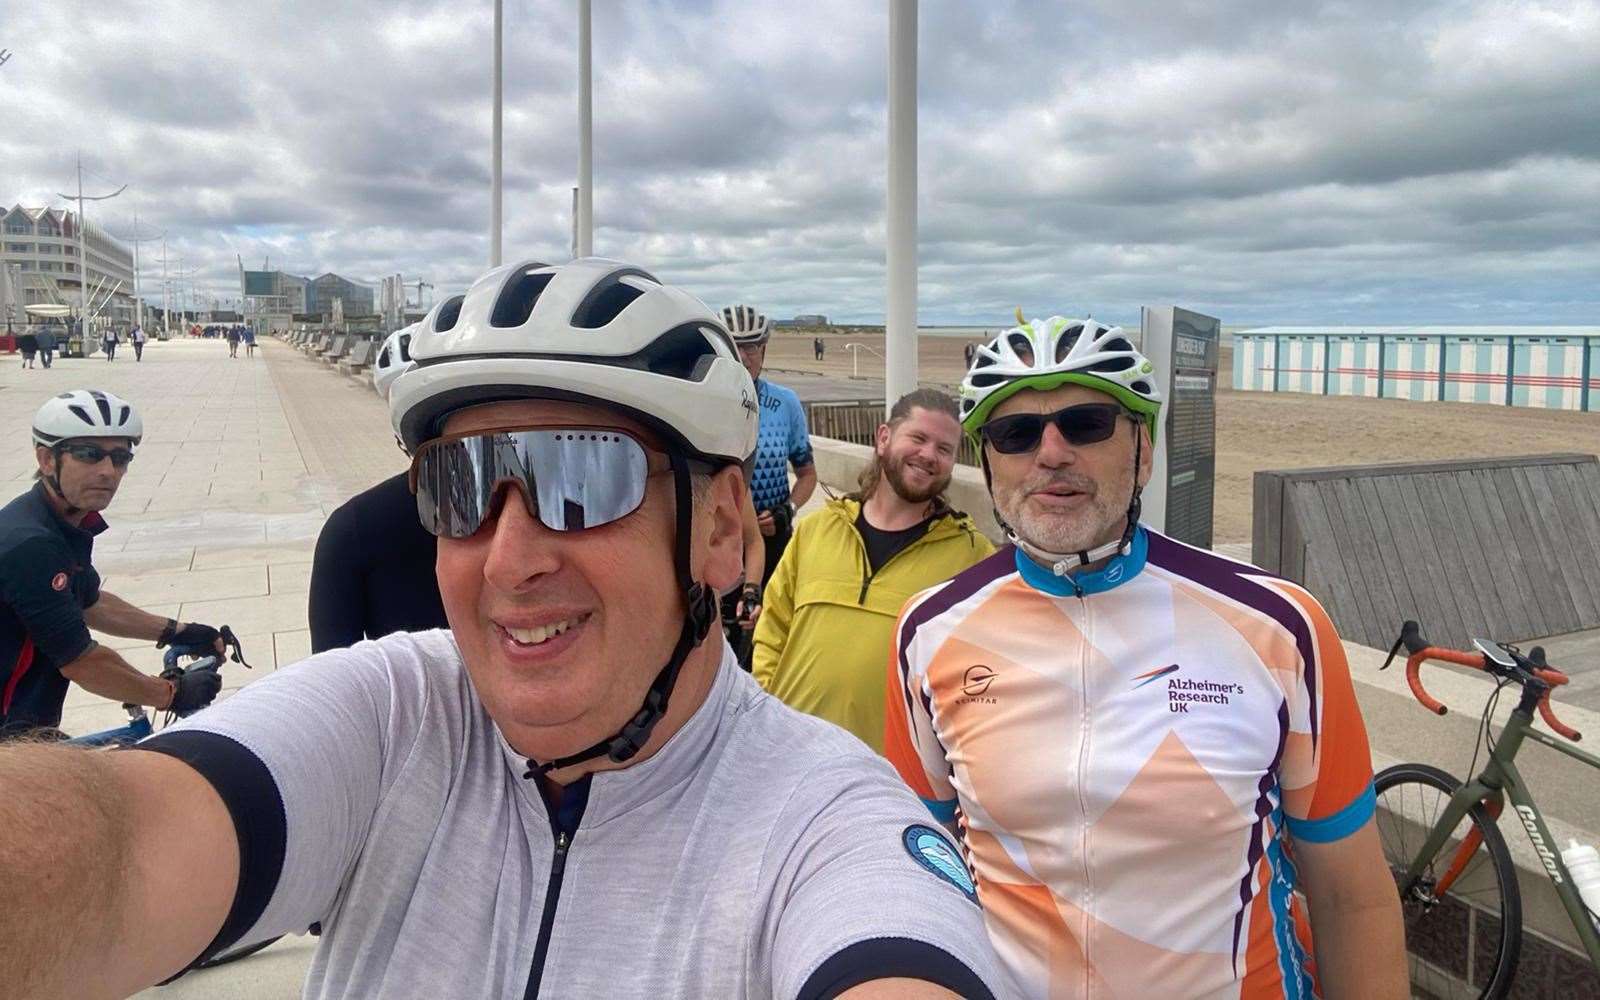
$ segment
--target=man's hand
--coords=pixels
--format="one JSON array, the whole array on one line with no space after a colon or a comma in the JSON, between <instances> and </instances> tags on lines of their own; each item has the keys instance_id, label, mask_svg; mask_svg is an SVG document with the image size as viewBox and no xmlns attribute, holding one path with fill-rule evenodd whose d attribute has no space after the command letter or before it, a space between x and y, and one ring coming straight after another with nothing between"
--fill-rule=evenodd
<instances>
[{"instance_id":1,"label":"man's hand","mask_svg":"<svg viewBox=\"0 0 1600 1000\"><path fill-rule=\"evenodd\" d=\"M209 645L218 653L224 653L226 649L219 630L211 626L198 623L181 624L170 619L168 625L157 640L157 649L170 645L177 646L202 646Z\"/></svg>"},{"instance_id":2,"label":"man's hand","mask_svg":"<svg viewBox=\"0 0 1600 1000\"><path fill-rule=\"evenodd\" d=\"M182 671L175 669L161 675L173 685L173 697L165 708L181 716L186 716L210 705L220 691L222 682L216 666L197 667Z\"/></svg>"},{"instance_id":3,"label":"man's hand","mask_svg":"<svg viewBox=\"0 0 1600 1000\"><path fill-rule=\"evenodd\" d=\"M763 536L772 537L776 532L776 523L771 510L758 513L757 518L757 523L760 531Z\"/></svg>"},{"instance_id":4,"label":"man's hand","mask_svg":"<svg viewBox=\"0 0 1600 1000\"><path fill-rule=\"evenodd\" d=\"M748 583L744 585L741 597L736 608L736 615L743 630L747 632L752 632L761 611L761 591L758 585Z\"/></svg>"}]
</instances>

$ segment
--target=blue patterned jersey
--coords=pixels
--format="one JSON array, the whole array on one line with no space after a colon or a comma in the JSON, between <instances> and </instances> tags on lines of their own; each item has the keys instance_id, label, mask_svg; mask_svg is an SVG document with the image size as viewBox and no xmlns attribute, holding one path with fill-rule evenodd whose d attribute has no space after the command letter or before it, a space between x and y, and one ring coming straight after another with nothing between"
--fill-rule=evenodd
<instances>
[{"instance_id":1,"label":"blue patterned jersey","mask_svg":"<svg viewBox=\"0 0 1600 1000\"><path fill-rule=\"evenodd\" d=\"M790 389L763 379L757 379L756 384L760 407L758 444L751 477L751 494L757 511L772 509L788 501L790 493L788 471L791 463L797 468L811 465L813 461L805 413L797 395Z\"/></svg>"}]
</instances>

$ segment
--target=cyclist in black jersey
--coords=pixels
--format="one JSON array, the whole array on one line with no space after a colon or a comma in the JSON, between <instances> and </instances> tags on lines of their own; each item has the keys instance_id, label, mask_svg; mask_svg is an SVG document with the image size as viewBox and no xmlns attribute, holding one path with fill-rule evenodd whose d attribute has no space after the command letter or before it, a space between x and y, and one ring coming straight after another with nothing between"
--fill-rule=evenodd
<instances>
[{"instance_id":1,"label":"cyclist in black jersey","mask_svg":"<svg viewBox=\"0 0 1600 1000\"><path fill-rule=\"evenodd\" d=\"M400 631L418 631L448 627L434 570L436 538L423 529L405 472L360 493L334 511L320 533L315 551L310 586L308 616L313 654ZM374 362L374 386L385 399L397 376L413 367L408 348L415 324L389 335Z\"/></svg>"}]
</instances>

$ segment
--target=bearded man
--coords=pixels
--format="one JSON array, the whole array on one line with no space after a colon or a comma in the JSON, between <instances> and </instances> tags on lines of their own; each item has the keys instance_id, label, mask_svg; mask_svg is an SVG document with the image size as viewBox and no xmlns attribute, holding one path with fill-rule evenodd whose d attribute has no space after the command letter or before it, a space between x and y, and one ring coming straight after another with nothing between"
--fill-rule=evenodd
<instances>
[{"instance_id":1,"label":"bearded man","mask_svg":"<svg viewBox=\"0 0 1600 1000\"><path fill-rule=\"evenodd\" d=\"M956 400L939 390L919 389L900 398L876 433L874 460L861 476L859 491L831 502L801 520L767 587L764 608L756 629L753 674L766 690L793 708L835 722L881 753L886 691L884 676L897 614L911 595L948 579L991 554L995 548L966 515L949 507L943 495L950 482L961 433Z\"/></svg>"}]
</instances>

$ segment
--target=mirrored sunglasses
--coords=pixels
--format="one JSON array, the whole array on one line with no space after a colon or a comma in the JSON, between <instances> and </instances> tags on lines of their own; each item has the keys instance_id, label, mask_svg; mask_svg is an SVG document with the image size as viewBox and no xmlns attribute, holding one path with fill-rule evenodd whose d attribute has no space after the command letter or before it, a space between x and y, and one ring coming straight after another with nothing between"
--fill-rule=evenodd
<instances>
[{"instance_id":1,"label":"mirrored sunglasses","mask_svg":"<svg viewBox=\"0 0 1600 1000\"><path fill-rule=\"evenodd\" d=\"M667 469L665 455L652 467L650 453L639 440L615 428L541 428L494 430L434 439L421 446L413 460L410 476L421 524L433 535L446 538L468 538L497 513L508 483L521 493L531 515L552 531L575 532L613 523L636 511L643 503L649 476Z\"/></svg>"}]
</instances>

